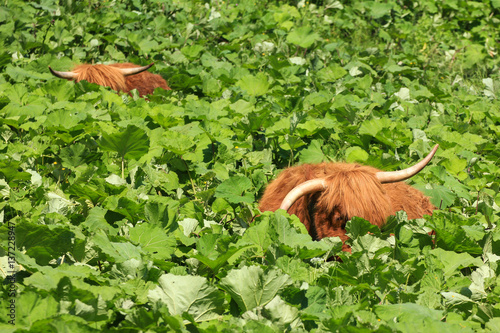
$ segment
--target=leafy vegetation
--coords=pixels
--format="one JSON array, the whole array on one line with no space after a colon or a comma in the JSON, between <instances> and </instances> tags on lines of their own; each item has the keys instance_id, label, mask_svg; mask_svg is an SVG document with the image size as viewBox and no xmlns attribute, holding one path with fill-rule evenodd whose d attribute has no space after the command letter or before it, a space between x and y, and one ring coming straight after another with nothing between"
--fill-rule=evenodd
<instances>
[{"instance_id":1,"label":"leafy vegetation","mask_svg":"<svg viewBox=\"0 0 500 333\"><path fill-rule=\"evenodd\" d=\"M500 233L496 227L499 222L500 124L498 35L500 1L310 1L131 1L8 0L0 4L0 219L2 292L0 326L1 332L97 332L101 331L208 332L360 331L441 332L500 331ZM282 168L299 163L343 160L368 164L389 171L409 166L425 155L436 142L441 146L430 165L410 182L427 194L439 209L427 219L409 220L401 211L381 231L358 217L348 223L352 254L341 252L341 241L336 238L313 241L297 218L282 211L260 213L256 207L265 186ZM76 63L128 61L144 65L154 61L153 72L162 74L173 90L156 92L147 99L121 94L86 82L74 83L52 77L47 67L67 71ZM16 297L9 296L9 229L15 224ZM14 298L16 307L15 327L6 311Z\"/></svg>"}]
</instances>

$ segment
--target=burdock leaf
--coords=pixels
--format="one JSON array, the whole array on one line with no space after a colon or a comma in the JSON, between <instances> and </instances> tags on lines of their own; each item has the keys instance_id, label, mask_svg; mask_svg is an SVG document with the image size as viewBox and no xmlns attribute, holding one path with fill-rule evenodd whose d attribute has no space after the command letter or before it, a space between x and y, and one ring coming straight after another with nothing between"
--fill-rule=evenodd
<instances>
[{"instance_id":1,"label":"burdock leaf","mask_svg":"<svg viewBox=\"0 0 500 333\"><path fill-rule=\"evenodd\" d=\"M76 143L68 147L61 149L59 156L62 161L64 166L71 168L76 168L81 165L85 164L85 159L88 154L88 148L84 145L80 143Z\"/></svg>"},{"instance_id":2,"label":"burdock leaf","mask_svg":"<svg viewBox=\"0 0 500 333\"><path fill-rule=\"evenodd\" d=\"M272 269L265 272L261 267L255 266L246 266L240 269L234 269L230 271L226 277L221 280L220 287L227 291L238 305L242 313L253 309L258 306L265 305L271 301L281 289L291 283L291 278L287 275L280 274L278 270Z\"/></svg>"},{"instance_id":3,"label":"burdock leaf","mask_svg":"<svg viewBox=\"0 0 500 333\"><path fill-rule=\"evenodd\" d=\"M8 183L15 181L26 180L31 180L31 174L23 171L19 171L20 167L20 163L11 159L9 159L0 161L0 178L4 178Z\"/></svg>"},{"instance_id":4,"label":"burdock leaf","mask_svg":"<svg viewBox=\"0 0 500 333\"><path fill-rule=\"evenodd\" d=\"M140 260L141 258L141 253L140 249L129 242L125 243L111 242L105 233L101 229L92 236L92 241L97 247L101 251L106 254L109 260L113 259L117 263L123 262L132 258Z\"/></svg>"},{"instance_id":5,"label":"burdock leaf","mask_svg":"<svg viewBox=\"0 0 500 333\"><path fill-rule=\"evenodd\" d=\"M251 180L244 176L235 176L221 183L217 188L215 192L215 196L223 198L232 203L239 203L244 202L251 203L254 201L254 197L252 193L244 193L248 190L253 186Z\"/></svg>"},{"instance_id":6,"label":"burdock leaf","mask_svg":"<svg viewBox=\"0 0 500 333\"><path fill-rule=\"evenodd\" d=\"M303 48L309 48L314 42L320 38L319 34L313 31L312 27L303 26L305 27L300 27L291 32L287 37L287 41Z\"/></svg>"},{"instance_id":7,"label":"burdock leaf","mask_svg":"<svg viewBox=\"0 0 500 333\"><path fill-rule=\"evenodd\" d=\"M166 305L171 315L182 315L186 313L192 316L195 321L198 322L215 319L223 312L224 294L209 284L206 278L199 276L179 276L171 274L164 274L158 280L159 285L154 289L149 291L148 298L153 302L158 302Z\"/></svg>"},{"instance_id":8,"label":"burdock leaf","mask_svg":"<svg viewBox=\"0 0 500 333\"><path fill-rule=\"evenodd\" d=\"M180 155L184 154L189 151L194 144L191 136L181 133L174 131L166 131L163 135L162 146L176 154Z\"/></svg>"},{"instance_id":9,"label":"burdock leaf","mask_svg":"<svg viewBox=\"0 0 500 333\"><path fill-rule=\"evenodd\" d=\"M150 142L146 133L134 125L128 125L125 131L111 134L103 132L102 137L99 143L100 148L106 151L113 151L118 153L120 157L127 159L133 159L137 160L139 159L148 152Z\"/></svg>"},{"instance_id":10,"label":"burdock leaf","mask_svg":"<svg viewBox=\"0 0 500 333\"><path fill-rule=\"evenodd\" d=\"M17 316L16 317L16 326L29 327L33 324L33 322L54 316L58 314L58 303L52 295L46 295L48 294L32 291L25 291L17 298L15 304Z\"/></svg>"},{"instance_id":11,"label":"burdock leaf","mask_svg":"<svg viewBox=\"0 0 500 333\"><path fill-rule=\"evenodd\" d=\"M165 231L161 228L147 223L143 223L136 226L130 230L130 239L135 242L139 243L144 250L153 254L160 256L165 259L168 259L173 253L175 249L176 241L174 235L167 235Z\"/></svg>"},{"instance_id":12,"label":"burdock leaf","mask_svg":"<svg viewBox=\"0 0 500 333\"><path fill-rule=\"evenodd\" d=\"M245 75L242 79L236 83L240 88L246 91L249 95L253 96L257 96L264 95L268 91L269 85L268 79L266 74L259 72L256 76L250 75Z\"/></svg>"}]
</instances>

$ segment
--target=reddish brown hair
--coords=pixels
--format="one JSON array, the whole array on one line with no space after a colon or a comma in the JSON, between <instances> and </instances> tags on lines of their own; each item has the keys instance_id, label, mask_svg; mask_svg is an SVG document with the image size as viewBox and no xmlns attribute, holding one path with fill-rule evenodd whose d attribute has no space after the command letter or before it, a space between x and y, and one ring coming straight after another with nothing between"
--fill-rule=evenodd
<instances>
[{"instance_id":1,"label":"reddish brown hair","mask_svg":"<svg viewBox=\"0 0 500 333\"><path fill-rule=\"evenodd\" d=\"M260 211L274 211L278 209L286 195L296 186L309 180L323 177L329 185L324 191L307 194L296 201L290 208L288 212L297 216L306 227L312 237L319 239L326 237L340 237L344 242L347 238L345 228L345 222L355 216L361 217L380 227L384 225L388 216L392 215L401 210L405 210L410 219L420 218L424 215L431 215L435 208L421 192L402 182L381 184L375 174L380 171L372 167L357 164L337 163L323 163L319 164L306 164L285 169L276 179L268 185L260 202ZM349 250L348 246L344 245L344 250Z\"/></svg>"},{"instance_id":2,"label":"reddish brown hair","mask_svg":"<svg viewBox=\"0 0 500 333\"><path fill-rule=\"evenodd\" d=\"M93 65L85 64L76 66L72 71L77 76L73 79L78 82L83 80L100 85L109 87L117 91L121 91L129 93L132 89L137 89L140 96L152 94L155 88L161 88L166 90L170 90L170 88L165 80L160 75L151 73L146 71L136 74L125 76L121 73L120 68L130 68L141 67L131 63L115 63L117 64L105 65L101 64Z\"/></svg>"}]
</instances>

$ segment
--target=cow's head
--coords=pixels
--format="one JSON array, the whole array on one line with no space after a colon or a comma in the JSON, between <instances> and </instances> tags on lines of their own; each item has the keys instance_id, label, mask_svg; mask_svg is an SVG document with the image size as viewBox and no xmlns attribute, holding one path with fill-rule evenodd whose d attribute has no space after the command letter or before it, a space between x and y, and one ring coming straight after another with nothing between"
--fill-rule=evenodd
<instances>
[{"instance_id":1,"label":"cow's head","mask_svg":"<svg viewBox=\"0 0 500 333\"><path fill-rule=\"evenodd\" d=\"M281 204L280 208L297 214L301 208L307 206L306 225L309 225L309 231L313 237L320 239L326 237L340 237L344 242L347 238L345 228L346 222L354 216L361 217L380 227L385 223L388 216L394 213L393 200L391 196L406 197L411 200L416 190L405 184L390 184L410 178L422 170L433 157L439 145L436 145L430 153L422 161L407 169L391 172L383 172L371 167L354 164L339 163L335 164L324 164L321 172L324 176L306 181L298 185L287 194ZM294 206L293 206L296 201L301 201Z\"/></svg>"},{"instance_id":2,"label":"cow's head","mask_svg":"<svg viewBox=\"0 0 500 333\"><path fill-rule=\"evenodd\" d=\"M125 81L127 76L138 74L145 71L155 64L151 63L150 65L144 66L128 68L120 68L108 65L99 64L95 65L90 65L86 64L77 66L70 72L55 71L49 65L49 69L52 74L57 77L78 82L83 80L100 85L109 87L117 91L127 91L127 87Z\"/></svg>"}]
</instances>

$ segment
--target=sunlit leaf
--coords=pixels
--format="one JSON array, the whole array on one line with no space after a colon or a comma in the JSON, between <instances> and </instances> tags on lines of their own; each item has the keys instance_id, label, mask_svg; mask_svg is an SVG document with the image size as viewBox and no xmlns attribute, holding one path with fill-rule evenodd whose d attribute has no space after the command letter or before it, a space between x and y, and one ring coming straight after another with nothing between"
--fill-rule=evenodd
<instances>
[{"instance_id":1,"label":"sunlit leaf","mask_svg":"<svg viewBox=\"0 0 500 333\"><path fill-rule=\"evenodd\" d=\"M125 130L117 133L110 134L103 132L101 140L99 142L100 147L104 150L113 151L118 153L120 157L128 159L135 159L137 160L148 152L149 148L149 139L147 135L144 131L133 125L129 125Z\"/></svg>"}]
</instances>

